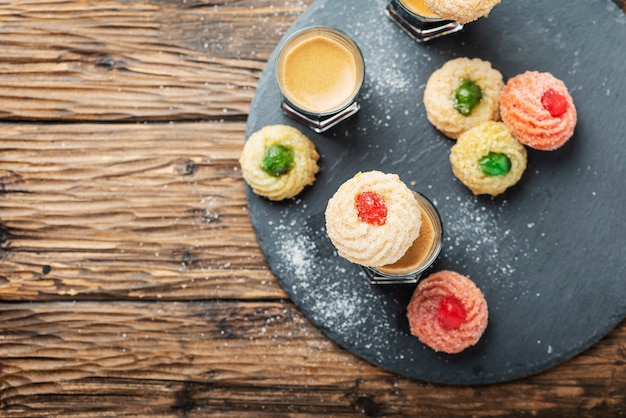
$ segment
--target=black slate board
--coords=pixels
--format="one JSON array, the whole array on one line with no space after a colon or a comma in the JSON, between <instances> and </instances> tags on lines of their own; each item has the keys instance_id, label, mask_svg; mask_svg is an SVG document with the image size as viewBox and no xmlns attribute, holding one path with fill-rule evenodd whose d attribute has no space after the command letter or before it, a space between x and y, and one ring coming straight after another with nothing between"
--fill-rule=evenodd
<instances>
[{"instance_id":1,"label":"black slate board","mask_svg":"<svg viewBox=\"0 0 626 418\"><path fill-rule=\"evenodd\" d=\"M323 332L346 349L372 363L399 374L427 381L460 384L477 384L506 381L541 372L582 352L616 326L626 314L626 225L623 214L626 207L626 100L626 16L609 0L580 0L566 3L535 0L503 0L488 17L467 25L463 33L421 44L413 42L383 14L385 0L318 0L301 16L285 36L304 26L323 24L341 28L357 41L366 59L366 77L359 115L320 136L280 113L278 89L274 80L275 50L261 78L248 121L246 137L267 124L288 124L299 128L314 141L322 157L316 183L294 199L275 204L246 190L252 222L268 264L295 304ZM324 230L324 208L338 186L359 171L374 170L397 173L407 183L433 200L442 215L445 231L444 249L433 270L453 269L472 278L483 291L490 308L490 323L478 344L457 355L445 355L430 350L409 334L405 308L415 286L371 286L358 267L337 256ZM421 101L427 77L447 60L460 56L484 58L503 73L505 80L527 70L547 71L564 80L574 98L579 117L575 135L563 148L552 152L529 151L528 168L520 182L500 197L475 197L452 174L448 158L451 142L429 124Z\"/></svg>"}]
</instances>

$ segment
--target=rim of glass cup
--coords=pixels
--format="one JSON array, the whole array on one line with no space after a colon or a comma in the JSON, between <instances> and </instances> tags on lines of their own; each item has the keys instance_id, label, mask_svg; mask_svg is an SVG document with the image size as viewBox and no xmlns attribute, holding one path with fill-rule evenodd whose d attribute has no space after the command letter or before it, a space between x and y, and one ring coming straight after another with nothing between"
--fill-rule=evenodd
<instances>
[{"instance_id":1,"label":"rim of glass cup","mask_svg":"<svg viewBox=\"0 0 626 418\"><path fill-rule=\"evenodd\" d=\"M310 115L316 117L321 117L333 115L344 110L352 105L361 92L365 78L365 64L362 52L358 45L348 34L341 30L334 27L323 25L313 25L298 30L288 37L280 47L275 64L275 79L277 83L283 99L294 109L306 115ZM290 45L306 35L314 36L316 34L330 34L332 39L339 42L353 53L357 67L357 73L358 85L355 89L353 94L344 102L337 107L323 112L319 112L304 108L291 99L283 87L280 75L280 69L283 63L285 55L283 53Z\"/></svg>"},{"instance_id":2,"label":"rim of glass cup","mask_svg":"<svg viewBox=\"0 0 626 418\"><path fill-rule=\"evenodd\" d=\"M432 202L426 196L419 192L413 191L414 194L422 207L424 211L428 212L432 215L431 218L436 221L439 227L439 237L437 245L432 248L430 256L426 259L422 265L422 267L417 270L401 274L394 274L386 273L374 267L365 267L383 279L391 279L388 281L382 280L378 280L378 282L383 283L389 282L390 283L412 283L417 281L420 277L422 273L432 265L439 255L443 247L443 241L444 229L442 220L438 210Z\"/></svg>"}]
</instances>

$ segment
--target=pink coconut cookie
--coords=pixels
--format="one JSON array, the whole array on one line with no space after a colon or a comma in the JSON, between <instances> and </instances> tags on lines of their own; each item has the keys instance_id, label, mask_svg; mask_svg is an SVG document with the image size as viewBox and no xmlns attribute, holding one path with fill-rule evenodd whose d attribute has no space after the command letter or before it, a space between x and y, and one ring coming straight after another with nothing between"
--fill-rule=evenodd
<instances>
[{"instance_id":1,"label":"pink coconut cookie","mask_svg":"<svg viewBox=\"0 0 626 418\"><path fill-rule=\"evenodd\" d=\"M421 342L434 350L451 354L458 353L470 346L475 345L482 335L488 323L488 311L487 304L480 289L468 278L458 273L451 271L441 271L432 274L420 282L413 295L407 309L411 333L418 338Z\"/></svg>"},{"instance_id":2,"label":"pink coconut cookie","mask_svg":"<svg viewBox=\"0 0 626 418\"><path fill-rule=\"evenodd\" d=\"M500 97L500 110L502 120L521 143L537 150L553 150L562 146L573 134L577 119L577 113L571 96L565 84L550 73L533 71L527 71L508 80Z\"/></svg>"}]
</instances>

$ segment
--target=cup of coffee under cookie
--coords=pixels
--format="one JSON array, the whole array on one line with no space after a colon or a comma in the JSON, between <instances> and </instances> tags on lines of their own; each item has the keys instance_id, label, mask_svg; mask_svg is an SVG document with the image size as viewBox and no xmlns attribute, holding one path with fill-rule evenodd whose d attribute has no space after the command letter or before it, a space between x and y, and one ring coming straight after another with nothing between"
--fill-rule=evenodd
<instances>
[{"instance_id":1,"label":"cup of coffee under cookie","mask_svg":"<svg viewBox=\"0 0 626 418\"><path fill-rule=\"evenodd\" d=\"M386 7L385 12L390 19L415 40L419 42L425 42L435 38L461 31L464 25L456 21L443 19L433 12L424 2L424 0L391 0Z\"/></svg>"},{"instance_id":2,"label":"cup of coffee under cookie","mask_svg":"<svg viewBox=\"0 0 626 418\"><path fill-rule=\"evenodd\" d=\"M368 280L374 284L393 284L416 283L422 275L436 260L442 248L443 229L440 215L436 208L427 197L417 192L413 192L422 212L422 220L419 234L407 251L398 261L388 265L376 267L362 266Z\"/></svg>"},{"instance_id":3,"label":"cup of coffee under cookie","mask_svg":"<svg viewBox=\"0 0 626 418\"><path fill-rule=\"evenodd\" d=\"M379 171L360 172L342 184L328 202L325 213L326 231L337 251L338 255L362 267L368 280L373 284L391 284L416 283L423 272L433 264L442 249L443 228L440 216L434 205L423 195L411 190L402 182L397 174L383 173Z\"/></svg>"}]
</instances>

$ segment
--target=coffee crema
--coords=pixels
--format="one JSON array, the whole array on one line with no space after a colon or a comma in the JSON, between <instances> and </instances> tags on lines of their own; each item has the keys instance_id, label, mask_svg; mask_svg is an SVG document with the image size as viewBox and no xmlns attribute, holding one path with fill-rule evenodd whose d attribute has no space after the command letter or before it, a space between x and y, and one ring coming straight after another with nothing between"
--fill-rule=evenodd
<instances>
[{"instance_id":1,"label":"coffee crema","mask_svg":"<svg viewBox=\"0 0 626 418\"><path fill-rule=\"evenodd\" d=\"M400 0L400 2L406 9L415 14L423 17L435 19L440 18L436 14L432 12L424 2L424 0Z\"/></svg>"},{"instance_id":2,"label":"coffee crema","mask_svg":"<svg viewBox=\"0 0 626 418\"><path fill-rule=\"evenodd\" d=\"M340 36L326 28L319 28L290 41L284 46L279 58L277 69L277 79L282 93L289 102L304 111L316 114L332 113L344 107L352 102L359 91L363 80L363 63L361 55L356 46L351 44Z\"/></svg>"}]
</instances>

